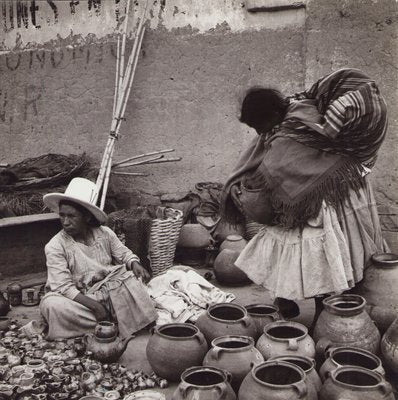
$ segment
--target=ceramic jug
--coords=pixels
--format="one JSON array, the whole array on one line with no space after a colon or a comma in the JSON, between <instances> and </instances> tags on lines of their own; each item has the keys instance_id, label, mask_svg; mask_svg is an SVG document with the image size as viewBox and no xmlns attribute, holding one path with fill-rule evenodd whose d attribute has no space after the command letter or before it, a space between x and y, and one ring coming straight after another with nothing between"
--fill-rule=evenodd
<instances>
[{"instance_id":1,"label":"ceramic jug","mask_svg":"<svg viewBox=\"0 0 398 400\"><path fill-rule=\"evenodd\" d=\"M223 249L217 256L214 262L214 273L216 278L219 283L227 285L232 285L245 284L249 282L249 280L245 272L244 272L235 265L235 262L239 256L240 252L235 250L229 249Z\"/></svg>"},{"instance_id":2,"label":"ceramic jug","mask_svg":"<svg viewBox=\"0 0 398 400\"><path fill-rule=\"evenodd\" d=\"M337 348L332 348L326 351L326 359L319 371L322 381L325 381L330 372L340 367L350 365L365 368L378 373L384 376L385 372L380 358L368 351L357 347L335 347Z\"/></svg>"},{"instance_id":3,"label":"ceramic jug","mask_svg":"<svg viewBox=\"0 0 398 400\"><path fill-rule=\"evenodd\" d=\"M196 325L204 335L210 346L212 340L218 337L228 335L236 335L254 337L256 331L256 327L254 321L248 314L245 308L237 304L231 303L220 303L211 306L199 316L196 322Z\"/></svg>"},{"instance_id":4,"label":"ceramic jug","mask_svg":"<svg viewBox=\"0 0 398 400\"><path fill-rule=\"evenodd\" d=\"M258 340L256 346L263 356L265 360L267 360L273 357L284 355L301 355L313 358L315 357L315 345L313 339L308 334L308 329L302 324L290 321L276 321L265 326L263 335Z\"/></svg>"},{"instance_id":5,"label":"ceramic jug","mask_svg":"<svg viewBox=\"0 0 398 400\"><path fill-rule=\"evenodd\" d=\"M292 400L316 400L318 399L307 391L306 377L304 371L295 365L284 361L280 361L272 360L259 364L252 369L244 379L240 387L238 398L241 400L281 400L287 399Z\"/></svg>"},{"instance_id":6,"label":"ceramic jug","mask_svg":"<svg viewBox=\"0 0 398 400\"><path fill-rule=\"evenodd\" d=\"M249 314L255 322L256 326L256 332L255 341L263 334L264 327L270 323L279 320L283 319L279 312L279 310L277 306L266 304L253 304L245 306L245 307Z\"/></svg>"},{"instance_id":7,"label":"ceramic jug","mask_svg":"<svg viewBox=\"0 0 398 400\"><path fill-rule=\"evenodd\" d=\"M232 376L231 385L233 389L237 392L242 381L252 367L264 361L264 359L260 352L254 346L255 343L253 338L245 336L231 335L219 337L213 340L211 349L207 353L203 361L203 365L216 367L230 372Z\"/></svg>"},{"instance_id":8,"label":"ceramic jug","mask_svg":"<svg viewBox=\"0 0 398 400\"><path fill-rule=\"evenodd\" d=\"M398 314L398 255L390 253L376 253L371 258L370 263L364 271L364 277L356 289L356 293L363 296L367 302L366 308L372 319L383 333L386 331Z\"/></svg>"},{"instance_id":9,"label":"ceramic jug","mask_svg":"<svg viewBox=\"0 0 398 400\"><path fill-rule=\"evenodd\" d=\"M340 400L344 399L357 400L394 400L394 396L391 385L379 374L361 367L345 366L336 369L329 373L329 376L322 387L319 396L320 400Z\"/></svg>"},{"instance_id":10,"label":"ceramic jug","mask_svg":"<svg viewBox=\"0 0 398 400\"><path fill-rule=\"evenodd\" d=\"M181 382L170 400L236 400L236 396L232 388L229 383L231 377L229 373L220 369L212 367L204 367L199 366L190 368L183 372L181 378Z\"/></svg>"},{"instance_id":11,"label":"ceramic jug","mask_svg":"<svg viewBox=\"0 0 398 400\"><path fill-rule=\"evenodd\" d=\"M321 313L315 326L313 337L317 345L317 354L323 355L327 347L359 347L369 351L375 354L378 352L380 343L380 334L374 323L370 318L365 309L366 301L362 296L350 294L344 294L331 296L323 300L324 309Z\"/></svg>"},{"instance_id":12,"label":"ceramic jug","mask_svg":"<svg viewBox=\"0 0 398 400\"><path fill-rule=\"evenodd\" d=\"M201 365L204 357L209 348L203 335L197 327L188 323L172 323L154 327L151 331L152 333L147 344L146 351L148 361L156 374L164 378L174 381L179 381L183 371L188 368L197 365Z\"/></svg>"}]
</instances>

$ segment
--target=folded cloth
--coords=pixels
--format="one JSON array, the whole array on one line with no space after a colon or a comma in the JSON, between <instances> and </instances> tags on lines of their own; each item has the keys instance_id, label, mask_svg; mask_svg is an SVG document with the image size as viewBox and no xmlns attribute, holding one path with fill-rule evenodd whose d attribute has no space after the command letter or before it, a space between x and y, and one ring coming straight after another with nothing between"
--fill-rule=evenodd
<instances>
[{"instance_id":1,"label":"folded cloth","mask_svg":"<svg viewBox=\"0 0 398 400\"><path fill-rule=\"evenodd\" d=\"M188 320L195 321L202 312L210 305L220 303L233 301L236 297L231 293L226 293L213 285L194 271L188 267L182 266L175 266L164 273L152 279L148 285L148 292L155 303L155 308L158 313L158 318L157 323L161 324L175 322L184 322Z\"/></svg>"}]
</instances>

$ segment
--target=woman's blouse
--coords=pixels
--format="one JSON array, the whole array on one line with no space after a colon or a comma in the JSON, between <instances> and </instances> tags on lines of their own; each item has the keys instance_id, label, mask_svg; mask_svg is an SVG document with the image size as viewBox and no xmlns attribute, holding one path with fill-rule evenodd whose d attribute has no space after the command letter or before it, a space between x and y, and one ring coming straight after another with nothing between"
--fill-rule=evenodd
<instances>
[{"instance_id":1,"label":"woman's blouse","mask_svg":"<svg viewBox=\"0 0 398 400\"><path fill-rule=\"evenodd\" d=\"M47 290L61 294L68 298L73 299L80 293L85 294L87 290L97 282L104 278L119 265L128 263L130 261L140 261L138 257L129 249L123 245L114 232L110 228L103 226L92 228L94 241L90 246L77 242L63 230L54 236L45 247L48 274L46 288Z\"/></svg>"}]
</instances>

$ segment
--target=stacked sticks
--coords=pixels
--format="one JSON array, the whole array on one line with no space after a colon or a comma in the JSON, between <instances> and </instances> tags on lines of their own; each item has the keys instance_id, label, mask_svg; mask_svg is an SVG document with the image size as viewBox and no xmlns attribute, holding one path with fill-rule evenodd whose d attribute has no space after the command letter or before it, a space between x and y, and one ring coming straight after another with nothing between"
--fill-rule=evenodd
<instances>
[{"instance_id":1,"label":"stacked sticks","mask_svg":"<svg viewBox=\"0 0 398 400\"><path fill-rule=\"evenodd\" d=\"M105 149L96 183L99 194L101 191L101 196L100 209L104 208L107 191L109 182L115 143L118 137L122 119L123 120L135 73L145 29L144 25L148 3L148 0L146 0L145 8L135 33L134 42L132 50L125 68L125 51L127 30L130 5L131 0L127 0L126 12L123 31L121 40L119 35L117 41L117 51L116 72L114 96L113 114L110 133ZM95 203L99 200L95 198Z\"/></svg>"}]
</instances>

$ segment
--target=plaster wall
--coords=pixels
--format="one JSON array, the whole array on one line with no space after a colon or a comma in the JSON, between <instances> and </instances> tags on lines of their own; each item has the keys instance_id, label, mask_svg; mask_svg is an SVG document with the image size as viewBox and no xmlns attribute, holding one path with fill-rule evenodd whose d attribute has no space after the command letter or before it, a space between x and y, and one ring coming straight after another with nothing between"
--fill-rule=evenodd
<instances>
[{"instance_id":1,"label":"plaster wall","mask_svg":"<svg viewBox=\"0 0 398 400\"><path fill-rule=\"evenodd\" d=\"M224 181L241 150L255 134L237 121L240 96L248 86L255 84L275 86L288 93L303 89L323 74L344 66L351 66L362 69L378 81L390 107L390 129L374 174L378 201L389 207L397 204L397 115L397 49L398 3L394 0L309 0L306 8L274 12L248 13L244 1L231 0L215 1L162 0L149 2L149 20L131 96L115 154L115 160L162 148L175 148L182 161L176 164L154 165L135 169L152 173L148 178L113 178L113 183L127 191L137 190L154 195L189 190L197 181ZM0 67L0 162L12 162L49 152L70 153L88 152L99 164L104 149L110 124L113 96L116 34L122 26L126 0L48 1L0 1L2 23ZM143 10L143 1L134 3L135 25ZM27 11L19 14L16 3L27 5ZM132 41L132 29L129 33L128 46Z\"/></svg>"}]
</instances>

